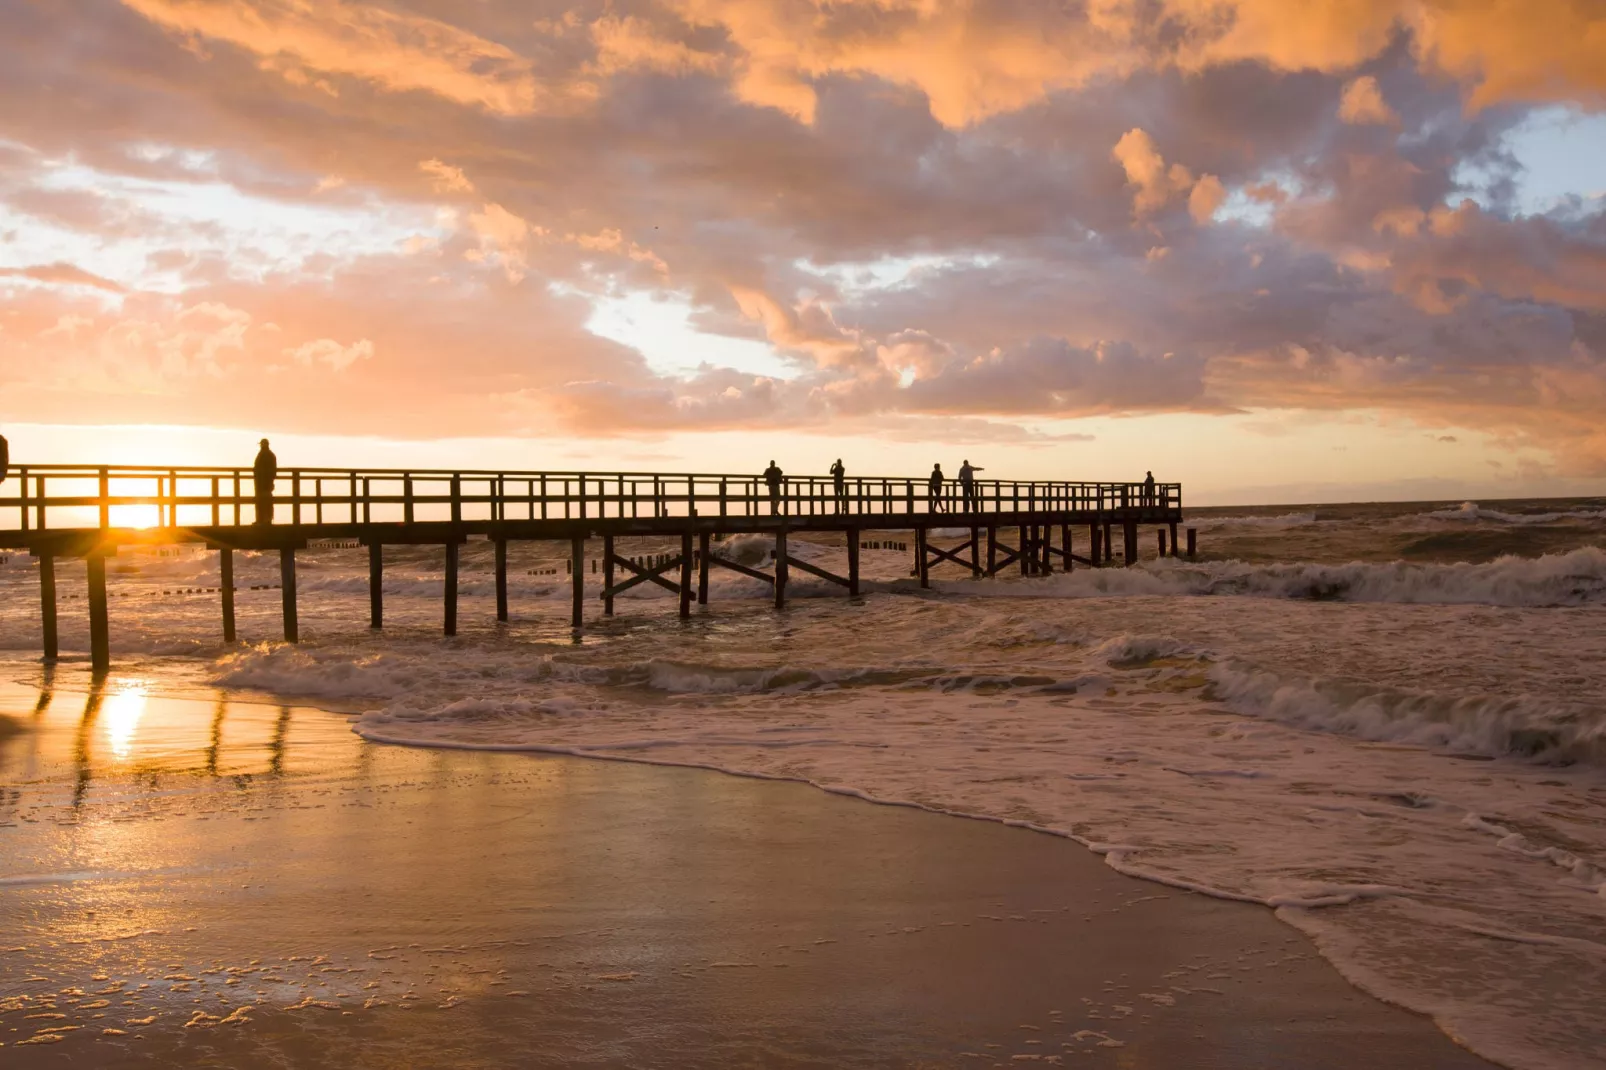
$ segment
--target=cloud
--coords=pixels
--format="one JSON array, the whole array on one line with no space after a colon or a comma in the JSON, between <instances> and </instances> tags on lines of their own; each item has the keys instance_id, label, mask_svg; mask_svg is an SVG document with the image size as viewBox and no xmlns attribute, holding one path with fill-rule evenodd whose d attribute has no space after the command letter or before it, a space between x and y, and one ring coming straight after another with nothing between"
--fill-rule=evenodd
<instances>
[{"instance_id":1,"label":"cloud","mask_svg":"<svg viewBox=\"0 0 1606 1070\"><path fill-rule=\"evenodd\" d=\"M312 85L334 94L335 86L320 76L350 77L393 92L422 91L497 114L514 115L532 112L544 97L528 61L507 47L450 24L422 16L397 13L374 4L338 0L122 0L128 7L168 30L194 41L218 41L256 54L263 69L275 71L296 87Z\"/></svg>"},{"instance_id":2,"label":"cloud","mask_svg":"<svg viewBox=\"0 0 1606 1070\"><path fill-rule=\"evenodd\" d=\"M1384 98L1377 80L1374 76L1367 75L1357 78L1346 85L1340 102L1339 116L1342 121L1353 124L1367 124L1392 125L1398 121L1398 117L1389 106Z\"/></svg>"},{"instance_id":3,"label":"cloud","mask_svg":"<svg viewBox=\"0 0 1606 1070\"><path fill-rule=\"evenodd\" d=\"M1108 414L1264 410L1297 427L1301 413L1364 410L1537 447L1570 471L1606 472L1606 204L1581 197L1543 215L1524 214L1519 129L1538 101L1603 106L1594 7L1558 0L1522 5L1383 0L1294 5L1266 0L1100 0L1077 6L989 0L660 0L656 2L427 5L334 0L86 0L77 5L9 4L0 67L0 418L268 421L315 431L657 435L692 429L784 427L893 436L949 433L1040 442L1036 422ZM591 332L604 310L644 297L666 297L711 339L665 359L666 341L636 326L640 350Z\"/></svg>"},{"instance_id":4,"label":"cloud","mask_svg":"<svg viewBox=\"0 0 1606 1070\"><path fill-rule=\"evenodd\" d=\"M461 169L444 163L437 159L430 159L419 162L419 169L431 177L433 190L438 193L473 192L475 188Z\"/></svg>"},{"instance_id":5,"label":"cloud","mask_svg":"<svg viewBox=\"0 0 1606 1070\"><path fill-rule=\"evenodd\" d=\"M338 373L346 370L358 361L373 358L375 346L366 338L348 345L342 345L329 337L303 343L299 346L282 350L282 354L304 367L310 367L315 364L323 364Z\"/></svg>"},{"instance_id":6,"label":"cloud","mask_svg":"<svg viewBox=\"0 0 1606 1070\"><path fill-rule=\"evenodd\" d=\"M91 273L70 263L59 262L51 264L30 266L23 268L0 268L0 278L17 278L48 284L86 287L116 294L127 293L127 288L113 281Z\"/></svg>"}]
</instances>

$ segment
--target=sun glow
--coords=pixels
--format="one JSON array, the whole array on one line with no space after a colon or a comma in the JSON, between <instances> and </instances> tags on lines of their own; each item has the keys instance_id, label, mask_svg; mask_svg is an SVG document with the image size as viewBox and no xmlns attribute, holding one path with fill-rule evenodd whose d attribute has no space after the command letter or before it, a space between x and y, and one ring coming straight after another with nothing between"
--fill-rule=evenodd
<instances>
[{"instance_id":1,"label":"sun glow","mask_svg":"<svg viewBox=\"0 0 1606 1070\"><path fill-rule=\"evenodd\" d=\"M143 679L130 679L117 682L116 690L106 699L101 712L107 742L117 761L126 761L131 753L133 741L139 724L147 709L149 682Z\"/></svg>"}]
</instances>

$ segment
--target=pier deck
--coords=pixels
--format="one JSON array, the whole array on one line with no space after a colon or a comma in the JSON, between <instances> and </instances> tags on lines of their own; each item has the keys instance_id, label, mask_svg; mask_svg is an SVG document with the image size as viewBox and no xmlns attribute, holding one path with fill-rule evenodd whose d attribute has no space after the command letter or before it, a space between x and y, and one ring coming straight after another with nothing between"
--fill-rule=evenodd
<instances>
[{"instance_id":1,"label":"pier deck","mask_svg":"<svg viewBox=\"0 0 1606 1070\"><path fill-rule=\"evenodd\" d=\"M775 491L752 475L282 468L272 488L257 488L250 468L31 465L16 467L0 487L0 549L24 550L39 559L44 655L57 657L55 560L80 557L87 561L92 663L102 670L110 663L104 561L125 547L198 542L219 551L223 638L234 640L233 558L237 549L280 553L286 641L298 641L295 553L314 540L351 539L369 547L372 627L383 626L383 546L430 544L446 547L445 634L456 634L458 546L473 536L494 542L498 620L508 620L507 543L525 540L562 541L571 546L572 626L584 625L584 547L589 538L604 540L601 605L611 616L616 595L641 583L656 583L678 596L682 616L708 599L708 570L724 567L770 584L777 608L784 606L790 569L799 569L859 594L859 548L863 532L912 531L912 571L926 587L932 567L948 561L981 578L1015 568L1026 576L1114 563L1114 534L1120 531L1124 563L1136 562L1138 526L1158 525L1161 553L1176 555L1182 513L1180 484L977 480L968 489L955 480L933 489L925 479L882 477L787 477ZM840 577L787 553L787 536L807 532L839 532L847 538L848 574ZM769 534L776 540L773 570L754 569L713 553L714 536ZM640 536L680 537L681 553L647 568L618 553L617 540ZM943 529L969 532L957 546L937 546L930 533ZM1088 528L1085 552L1073 552L1072 528Z\"/></svg>"}]
</instances>

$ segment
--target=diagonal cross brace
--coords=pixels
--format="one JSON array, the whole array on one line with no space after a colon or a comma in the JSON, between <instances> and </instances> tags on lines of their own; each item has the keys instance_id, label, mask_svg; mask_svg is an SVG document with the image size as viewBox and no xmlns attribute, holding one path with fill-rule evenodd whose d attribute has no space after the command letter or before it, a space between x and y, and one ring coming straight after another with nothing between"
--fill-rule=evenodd
<instances>
[{"instance_id":1,"label":"diagonal cross brace","mask_svg":"<svg viewBox=\"0 0 1606 1070\"><path fill-rule=\"evenodd\" d=\"M928 542L926 544L926 550L931 555L929 563L933 565L940 563L945 559L967 569L973 569L970 560L963 560L958 556L962 552L973 549L975 545L975 540L971 539L949 550L945 550Z\"/></svg>"},{"instance_id":2,"label":"diagonal cross brace","mask_svg":"<svg viewBox=\"0 0 1606 1070\"><path fill-rule=\"evenodd\" d=\"M1018 562L1025 551L1013 549L1003 542L994 540L993 545L1000 556L1000 558L990 571L984 568L988 575L995 576L1001 571Z\"/></svg>"},{"instance_id":3,"label":"diagonal cross brace","mask_svg":"<svg viewBox=\"0 0 1606 1070\"><path fill-rule=\"evenodd\" d=\"M789 566L818 577L838 584L845 587L852 586L848 580L831 573L808 562L787 554L786 559Z\"/></svg>"},{"instance_id":4,"label":"diagonal cross brace","mask_svg":"<svg viewBox=\"0 0 1606 1070\"><path fill-rule=\"evenodd\" d=\"M724 568L773 585L775 580L773 575L758 570L711 554L704 559L709 565Z\"/></svg>"},{"instance_id":5,"label":"diagonal cross brace","mask_svg":"<svg viewBox=\"0 0 1606 1070\"><path fill-rule=\"evenodd\" d=\"M599 597L615 596L645 582L652 582L677 595L680 593L680 586L664 578L664 574L680 568L682 559L677 555L659 567L650 569L641 567L624 558L614 557L614 565L636 574L630 578L602 592Z\"/></svg>"}]
</instances>

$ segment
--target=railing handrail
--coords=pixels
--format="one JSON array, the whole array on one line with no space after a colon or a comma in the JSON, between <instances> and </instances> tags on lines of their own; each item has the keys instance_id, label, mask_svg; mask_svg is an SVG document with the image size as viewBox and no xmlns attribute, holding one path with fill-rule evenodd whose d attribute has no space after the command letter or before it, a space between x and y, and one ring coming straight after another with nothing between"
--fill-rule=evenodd
<instances>
[{"instance_id":1,"label":"railing handrail","mask_svg":"<svg viewBox=\"0 0 1606 1070\"><path fill-rule=\"evenodd\" d=\"M452 524L530 520L594 520L834 516L882 517L922 514L976 520L986 516L1182 507L1180 482L975 479L962 481L947 474L935 485L929 476L843 476L811 473L784 477L773 489L764 474L449 470L278 467L273 485L259 488L251 467L16 464L0 489L0 531L12 535L51 528L76 530L122 528L238 527L276 505L287 505L290 525L373 524L399 512L401 523L438 519L441 506ZM132 507L155 510L130 522L125 510ZM6 525L13 509L17 527Z\"/></svg>"},{"instance_id":2,"label":"railing handrail","mask_svg":"<svg viewBox=\"0 0 1606 1070\"><path fill-rule=\"evenodd\" d=\"M608 480L623 479L680 481L688 479L766 481L762 472L678 472L672 473L632 471L551 470L372 468L360 467L350 468L279 465L277 471L281 479L296 471L305 477L405 478L450 480L454 477L480 479L504 478L521 480L530 478ZM13 460L11 471L65 478L98 478L103 472L113 478L148 478L176 476L189 479L253 475L253 466L77 465L19 463ZM1040 485L1061 487L1142 486L1145 480L977 479L972 481L977 485ZM925 484L930 475L863 475L848 473L845 480ZM832 474L783 474L783 479L834 483ZM957 475L944 473L944 482L959 482ZM1177 486L1181 484L1156 481L1156 486Z\"/></svg>"}]
</instances>

